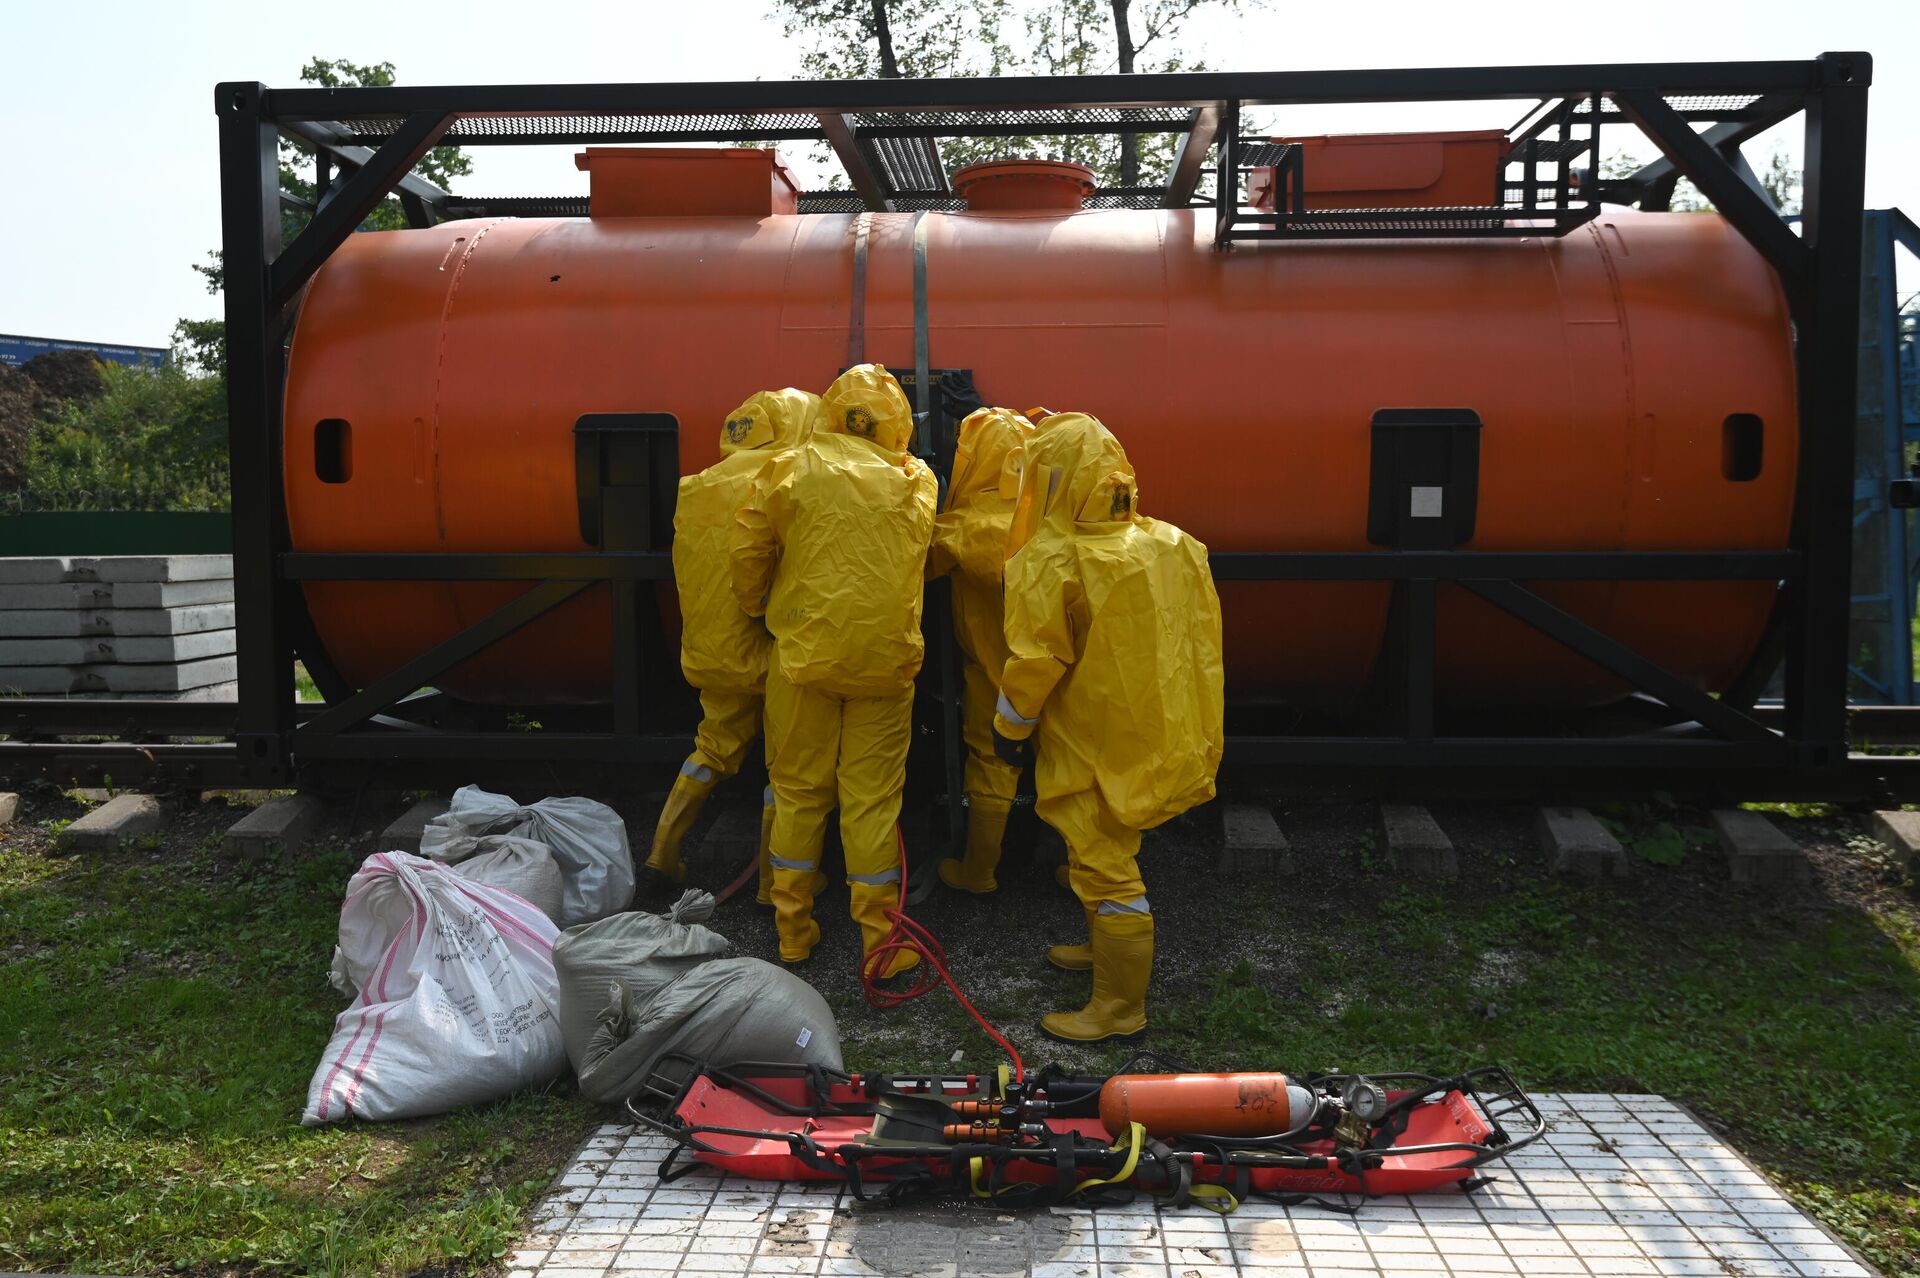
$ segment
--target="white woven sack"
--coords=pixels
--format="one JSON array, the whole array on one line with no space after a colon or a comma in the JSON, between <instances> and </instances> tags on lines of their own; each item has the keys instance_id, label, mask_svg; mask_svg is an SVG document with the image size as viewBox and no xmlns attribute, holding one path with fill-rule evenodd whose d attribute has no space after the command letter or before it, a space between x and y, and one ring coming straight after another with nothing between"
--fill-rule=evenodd
<instances>
[{"instance_id":1,"label":"white woven sack","mask_svg":"<svg viewBox=\"0 0 1920 1278\"><path fill-rule=\"evenodd\" d=\"M342 909L333 978L357 991L353 1004L338 1016L331 1039L312 1078L302 1122L310 1126L356 1117L378 1121L428 1115L497 1098L556 1077L566 1066L552 948L558 930L537 907L512 893L464 878L445 865L401 852L370 855L350 881Z\"/></svg>"},{"instance_id":2,"label":"white woven sack","mask_svg":"<svg viewBox=\"0 0 1920 1278\"><path fill-rule=\"evenodd\" d=\"M551 920L557 921L563 906L564 880L550 850L538 842L509 835L489 835L479 838L474 855L453 864L452 868L461 876L511 892L537 906Z\"/></svg>"}]
</instances>

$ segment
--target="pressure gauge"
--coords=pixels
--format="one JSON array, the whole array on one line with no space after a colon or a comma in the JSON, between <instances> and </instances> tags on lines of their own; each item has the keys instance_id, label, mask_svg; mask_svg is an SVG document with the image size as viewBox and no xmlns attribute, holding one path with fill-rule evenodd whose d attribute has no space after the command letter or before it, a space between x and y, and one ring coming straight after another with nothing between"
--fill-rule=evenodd
<instances>
[{"instance_id":1,"label":"pressure gauge","mask_svg":"<svg viewBox=\"0 0 1920 1278\"><path fill-rule=\"evenodd\" d=\"M1370 1124L1379 1121L1384 1115L1389 1104L1385 1091L1378 1085L1363 1077L1355 1077L1347 1083L1343 1091L1342 1102L1345 1108L1361 1120Z\"/></svg>"}]
</instances>

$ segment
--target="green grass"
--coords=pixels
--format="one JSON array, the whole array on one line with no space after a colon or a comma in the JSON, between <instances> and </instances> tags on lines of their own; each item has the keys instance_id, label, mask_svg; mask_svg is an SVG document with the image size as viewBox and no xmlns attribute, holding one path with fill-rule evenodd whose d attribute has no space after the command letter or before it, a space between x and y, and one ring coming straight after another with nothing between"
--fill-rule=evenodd
<instances>
[{"instance_id":1,"label":"green grass","mask_svg":"<svg viewBox=\"0 0 1920 1278\"><path fill-rule=\"evenodd\" d=\"M302 663L296 662L294 668L294 680L296 700L304 702L318 702L324 700L313 678Z\"/></svg>"},{"instance_id":2,"label":"green grass","mask_svg":"<svg viewBox=\"0 0 1920 1278\"><path fill-rule=\"evenodd\" d=\"M1691 1106L1809 1210L1890 1274L1920 1275L1920 914L1900 870L1849 815L1823 806L1769 810L1816 854L1817 883L1780 894L1730 887L1699 810L1662 798L1607 816L1658 859L1673 859L1669 827L1684 845L1677 864L1641 863L1627 883L1597 887L1551 881L1531 845L1528 812L1438 811L1462 851L1462 876L1441 886L1397 878L1360 804L1288 812L1298 867L1292 875L1216 879L1196 826L1154 831L1142 862L1160 926L1148 1047L1196 1067L1438 1071L1500 1061L1533 1090L1661 1092ZM341 1001L325 983L340 893L355 858L338 849L251 871L223 864L210 852L225 809L187 816L160 847L91 860L48 852L49 831L79 809L56 795L36 797L0 853L0 1268L119 1272L395 1274L484 1269L511 1247L530 1203L598 1115L561 1087L431 1121L307 1130L297 1126L306 1086ZM1040 1041L1033 1019L1084 998L1085 980L1044 967L1039 950L1078 932L1079 916L1041 863L1012 853L994 899L937 895L913 913L946 942L955 977L1024 1050L1030 1069L1054 1059L1084 1073L1117 1069L1132 1048L1068 1049ZM968 1069L998 1061L990 1043L943 993L885 1015L863 1005L843 892L832 891L819 908L827 936L806 974L836 1009L849 1066L872 1071L940 1067L960 1047ZM715 925L746 953L773 957L773 931L751 906L727 906ZM724 881L738 867L700 862L697 882Z\"/></svg>"},{"instance_id":3,"label":"green grass","mask_svg":"<svg viewBox=\"0 0 1920 1278\"><path fill-rule=\"evenodd\" d=\"M1811 851L1817 879L1805 888L1737 888L1700 807L1657 794L1638 804L1593 804L1641 854L1631 880L1598 886L1558 881L1545 873L1529 827L1532 809L1463 804L1434 810L1460 850L1461 876L1444 884L1398 877L1373 834L1368 804L1303 804L1282 816L1295 850L1293 874L1219 877L1195 829L1151 832L1141 863L1158 923L1147 1048L1190 1068L1450 1072L1481 1063L1506 1064L1529 1090L1661 1093L1689 1106L1813 1214L1888 1273L1920 1278L1920 916L1900 865L1865 834L1861 817L1823 805L1770 805L1768 814ZM1120 1068L1134 1047L1066 1048L1039 1038L1033 1020L1085 997L1085 980L1048 970L1037 958L1045 944L1080 935L1077 915L1044 866L1025 865L1016 852L1003 863L998 896L980 902L936 895L913 913L946 943L953 974L1020 1047L1030 1070L1052 1061L1091 1075ZM968 1069L998 1061L997 1051L945 994L884 1018L867 1011L850 976L852 945L833 928L846 906L836 897L817 910L829 933L808 974L837 1012L848 1062L864 1069L921 1070L961 1049ZM766 957L773 946L750 930L726 934Z\"/></svg>"},{"instance_id":4,"label":"green grass","mask_svg":"<svg viewBox=\"0 0 1920 1278\"><path fill-rule=\"evenodd\" d=\"M1499 1060L1534 1088L1585 1091L1657 1092L1688 1102L1787 1187L1788 1192L1889 1273L1920 1274L1920 1093L1920 940L1911 913L1804 912L1761 900L1741 901L1749 927L1726 926L1734 910L1659 909L1617 891L1538 882L1478 901L1424 888L1382 886L1375 900L1353 903L1358 944L1315 943L1300 986L1278 986L1243 957L1163 1016L1156 1046L1214 1067L1266 1067L1278 1060L1309 1068L1442 1070L1470 1061ZM1257 926L1259 912L1223 900L1223 932ZM1524 979L1485 981L1490 956Z\"/></svg>"},{"instance_id":5,"label":"green grass","mask_svg":"<svg viewBox=\"0 0 1920 1278\"><path fill-rule=\"evenodd\" d=\"M0 1080L0 1269L59 1267L106 1273L160 1271L400 1274L431 1266L481 1267L504 1255L521 1229L522 1215L592 1120L586 1107L560 1092L523 1095L489 1107L422 1122L309 1130L298 1126L306 1085L342 1000L325 984L341 889L353 863L344 851L311 854L290 867L244 872L215 860L209 839L191 851L137 850L93 860L51 854L37 831L0 845Z\"/></svg>"}]
</instances>

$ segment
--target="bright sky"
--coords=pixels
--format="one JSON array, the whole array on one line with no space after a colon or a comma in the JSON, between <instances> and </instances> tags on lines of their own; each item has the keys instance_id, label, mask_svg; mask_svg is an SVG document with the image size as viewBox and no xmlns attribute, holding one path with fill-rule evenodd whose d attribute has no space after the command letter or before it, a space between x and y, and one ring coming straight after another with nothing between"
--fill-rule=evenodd
<instances>
[{"instance_id":1,"label":"bright sky","mask_svg":"<svg viewBox=\"0 0 1920 1278\"><path fill-rule=\"evenodd\" d=\"M799 61L761 0L581 0L559 5L468 0L452 6L393 0L372 7L191 0L43 4L14 0L0 7L0 115L8 147L0 180L0 332L164 346L177 317L217 313L190 266L218 243L219 221L213 84L231 78L291 86L310 56L394 62L406 84L787 78ZM1811 57L1820 51L1864 49L1876 56L1867 204L1920 207L1920 0L1633 0L1476 10L1403 0L1329 6L1274 0L1265 11L1207 17L1191 26L1183 50L1218 69L1249 70ZM481 194L554 194L585 190L566 148L477 148L475 170L457 189ZM1489 108L1400 108L1364 115L1340 107L1287 115L1278 126L1296 132L1508 125L1522 110L1508 102ZM1748 151L1758 168L1772 144L1764 138Z\"/></svg>"}]
</instances>

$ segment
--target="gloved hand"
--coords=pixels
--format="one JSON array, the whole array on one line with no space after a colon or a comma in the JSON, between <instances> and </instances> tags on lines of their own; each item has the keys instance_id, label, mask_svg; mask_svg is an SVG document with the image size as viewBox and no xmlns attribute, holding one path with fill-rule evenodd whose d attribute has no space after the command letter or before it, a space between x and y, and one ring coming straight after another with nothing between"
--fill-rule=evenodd
<instances>
[{"instance_id":1,"label":"gloved hand","mask_svg":"<svg viewBox=\"0 0 1920 1278\"><path fill-rule=\"evenodd\" d=\"M1005 763L1023 769L1030 767L1034 759L1034 747L1032 738L1016 739L1005 736L995 724L992 730L993 743L996 755Z\"/></svg>"}]
</instances>

